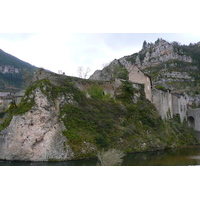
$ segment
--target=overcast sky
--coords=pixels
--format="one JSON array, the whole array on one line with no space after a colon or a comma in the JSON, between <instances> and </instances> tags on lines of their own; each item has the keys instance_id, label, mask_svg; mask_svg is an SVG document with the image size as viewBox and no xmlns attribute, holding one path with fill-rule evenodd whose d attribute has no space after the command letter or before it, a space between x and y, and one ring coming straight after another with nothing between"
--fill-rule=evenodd
<instances>
[{"instance_id":1,"label":"overcast sky","mask_svg":"<svg viewBox=\"0 0 200 200\"><path fill-rule=\"evenodd\" d=\"M200 41L199 20L199 5L193 0L189 3L181 1L168 0L162 4L157 0L146 0L134 1L130 0L116 1L100 0L102 1L87 0L83 1L79 0L68 1L64 0L28 0L3 0L1 3L0 22L0 49L17 57L33 65L47 69L57 73L61 69L66 75L77 76L77 69L81 66L85 68L89 67L91 70L90 75L97 69L101 69L103 65L115 59L141 51L144 39L148 42L155 42L158 38L162 38L170 42L177 41L183 44L195 43Z\"/></svg>"},{"instance_id":2,"label":"overcast sky","mask_svg":"<svg viewBox=\"0 0 200 200\"><path fill-rule=\"evenodd\" d=\"M89 67L91 70L90 74L94 72L97 69L102 69L103 66L116 58L117 59L127 55L130 55L141 50L144 39L148 42L155 42L158 38L162 38L170 42L177 41L183 44L195 43L200 41L200 34L183 34L175 33L171 34L169 33L165 34L159 33L90 33L61 33L63 34L57 33L33 33L35 34L27 33L0 33L0 48L5 51L33 65L47 69L57 73L59 69L67 75L74 76L78 76L77 69L81 66L85 69Z\"/></svg>"}]
</instances>

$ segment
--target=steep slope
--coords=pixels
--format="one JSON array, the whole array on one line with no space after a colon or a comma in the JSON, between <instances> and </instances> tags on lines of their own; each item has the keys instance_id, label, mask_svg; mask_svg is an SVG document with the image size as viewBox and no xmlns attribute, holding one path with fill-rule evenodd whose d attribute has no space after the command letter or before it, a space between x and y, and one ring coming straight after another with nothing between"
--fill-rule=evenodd
<instances>
[{"instance_id":1,"label":"steep slope","mask_svg":"<svg viewBox=\"0 0 200 200\"><path fill-rule=\"evenodd\" d=\"M29 83L29 82L32 78L34 73L37 69L36 67L13 56L7 53L0 49L0 92L16 92L20 90L25 89Z\"/></svg>"},{"instance_id":2,"label":"steep slope","mask_svg":"<svg viewBox=\"0 0 200 200\"><path fill-rule=\"evenodd\" d=\"M142 50L140 52L114 60L106 67L102 70L97 71L89 78L96 80L110 80L114 78L122 78L128 80L131 69L135 66L151 77L152 82L155 87L169 89L176 93L184 93L190 97L191 101L195 102L197 106L200 105L200 67L200 43L187 45L181 45L177 42L170 43L162 39L158 39L154 44L152 42L151 44L144 41Z\"/></svg>"},{"instance_id":3,"label":"steep slope","mask_svg":"<svg viewBox=\"0 0 200 200\"><path fill-rule=\"evenodd\" d=\"M179 120L163 121L158 114L153 104L145 98L143 85L117 79L108 82L87 80L55 74L42 70L35 73L32 85L27 89L19 107L12 107L0 115L1 126L0 127L0 159L11 160L28 160L37 161L60 160L66 160L95 157L98 150L114 148L118 149L126 153L131 152L150 151L196 143L197 142L194 136L194 130L187 127L185 123L181 124Z\"/></svg>"}]
</instances>

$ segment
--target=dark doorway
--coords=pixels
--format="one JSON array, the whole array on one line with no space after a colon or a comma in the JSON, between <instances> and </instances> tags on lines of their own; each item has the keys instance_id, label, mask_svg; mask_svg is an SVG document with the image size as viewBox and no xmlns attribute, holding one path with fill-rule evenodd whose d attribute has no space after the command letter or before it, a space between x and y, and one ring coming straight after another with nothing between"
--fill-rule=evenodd
<instances>
[{"instance_id":1,"label":"dark doorway","mask_svg":"<svg viewBox=\"0 0 200 200\"><path fill-rule=\"evenodd\" d=\"M195 128L195 119L191 116L189 116L188 119L188 126L194 128Z\"/></svg>"}]
</instances>

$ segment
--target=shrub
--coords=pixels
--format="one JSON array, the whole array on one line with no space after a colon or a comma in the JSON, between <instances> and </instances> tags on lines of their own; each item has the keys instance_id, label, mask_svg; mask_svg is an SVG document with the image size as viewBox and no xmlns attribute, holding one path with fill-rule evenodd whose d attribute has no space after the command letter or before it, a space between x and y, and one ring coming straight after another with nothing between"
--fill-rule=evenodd
<instances>
[{"instance_id":1,"label":"shrub","mask_svg":"<svg viewBox=\"0 0 200 200\"><path fill-rule=\"evenodd\" d=\"M167 90L164 86L160 85L158 85L157 84L156 89L164 91L168 91Z\"/></svg>"},{"instance_id":2,"label":"shrub","mask_svg":"<svg viewBox=\"0 0 200 200\"><path fill-rule=\"evenodd\" d=\"M111 149L105 152L105 151L98 152L97 157L98 157L98 161L97 165L100 166L117 166L121 165L121 164L123 160L123 158L125 155L124 153L118 150L114 149Z\"/></svg>"},{"instance_id":3,"label":"shrub","mask_svg":"<svg viewBox=\"0 0 200 200\"><path fill-rule=\"evenodd\" d=\"M180 124L181 124L181 121L180 114L177 114L173 116L174 121Z\"/></svg>"},{"instance_id":4,"label":"shrub","mask_svg":"<svg viewBox=\"0 0 200 200\"><path fill-rule=\"evenodd\" d=\"M103 99L104 92L102 87L101 87L97 85L92 85L88 90L88 92L92 99L98 100Z\"/></svg>"}]
</instances>

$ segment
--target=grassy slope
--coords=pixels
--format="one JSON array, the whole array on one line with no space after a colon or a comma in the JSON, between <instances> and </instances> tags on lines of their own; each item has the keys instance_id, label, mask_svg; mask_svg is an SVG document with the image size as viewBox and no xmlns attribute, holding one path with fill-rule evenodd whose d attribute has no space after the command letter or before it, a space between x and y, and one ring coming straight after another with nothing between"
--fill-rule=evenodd
<instances>
[{"instance_id":1,"label":"grassy slope","mask_svg":"<svg viewBox=\"0 0 200 200\"><path fill-rule=\"evenodd\" d=\"M5 113L8 118L1 127L1 129L5 128L8 124L13 115L22 114L31 108L34 104L34 99L31 95L36 87L40 87L44 94L48 97L50 101L54 101L59 95L67 97L70 93L77 104L69 104L61 105L60 119L64 122L66 128L63 132L67 139L77 158L86 158L95 156L97 150L114 148L122 150L124 152L149 151L162 149L168 147L173 147L191 144L197 141L194 138L194 130L190 129L186 126L186 123L180 124L178 119L171 121L163 121L159 116L153 104L145 99L143 90L137 91L131 87L129 82L125 81L123 85L116 94L115 100L108 95L103 95L101 85L88 81L91 84L90 88L87 92L91 95L91 99L86 97L86 93L75 87L75 81L87 81L78 79L77 80L62 76L62 78L58 77L58 84L53 83L49 80L44 79L39 81L27 89L26 94L18 108L13 107ZM135 92L140 92L141 96L137 103L131 103Z\"/></svg>"}]
</instances>

